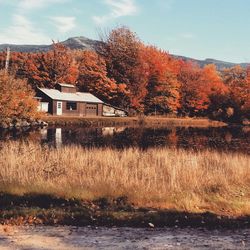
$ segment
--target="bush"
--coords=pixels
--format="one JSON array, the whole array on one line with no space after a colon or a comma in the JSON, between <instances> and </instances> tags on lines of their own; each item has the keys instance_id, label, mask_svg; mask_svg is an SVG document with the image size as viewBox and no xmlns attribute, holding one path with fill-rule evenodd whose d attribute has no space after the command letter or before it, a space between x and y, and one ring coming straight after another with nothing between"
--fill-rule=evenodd
<instances>
[{"instance_id":1,"label":"bush","mask_svg":"<svg viewBox=\"0 0 250 250\"><path fill-rule=\"evenodd\" d=\"M30 87L25 80L17 79L14 76L10 75L4 71L0 71L0 120L15 119L29 119L38 117L38 106L37 102L34 98L34 92Z\"/></svg>"}]
</instances>

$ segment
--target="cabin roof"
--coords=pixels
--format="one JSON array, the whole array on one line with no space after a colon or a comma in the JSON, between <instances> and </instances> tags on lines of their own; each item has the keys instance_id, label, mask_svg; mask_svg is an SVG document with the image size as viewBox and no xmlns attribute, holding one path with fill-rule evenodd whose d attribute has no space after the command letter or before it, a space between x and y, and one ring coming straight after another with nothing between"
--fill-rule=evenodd
<instances>
[{"instance_id":1,"label":"cabin roof","mask_svg":"<svg viewBox=\"0 0 250 250\"><path fill-rule=\"evenodd\" d=\"M98 103L102 103L104 102L90 93L82 92L70 93L60 92L59 90L55 89L38 88L39 90L49 97L54 100L68 101L83 102Z\"/></svg>"}]
</instances>

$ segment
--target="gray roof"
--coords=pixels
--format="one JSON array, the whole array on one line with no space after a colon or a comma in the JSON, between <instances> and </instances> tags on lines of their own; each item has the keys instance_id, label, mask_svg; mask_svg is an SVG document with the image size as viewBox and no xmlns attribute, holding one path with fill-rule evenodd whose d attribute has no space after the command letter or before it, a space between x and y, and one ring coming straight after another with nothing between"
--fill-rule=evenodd
<instances>
[{"instance_id":1,"label":"gray roof","mask_svg":"<svg viewBox=\"0 0 250 250\"><path fill-rule=\"evenodd\" d=\"M79 92L73 93L69 93L61 92L58 90L54 89L38 88L41 91L52 99L54 100L69 101L83 102L96 103L103 103L103 101L102 101L93 95L89 93Z\"/></svg>"}]
</instances>

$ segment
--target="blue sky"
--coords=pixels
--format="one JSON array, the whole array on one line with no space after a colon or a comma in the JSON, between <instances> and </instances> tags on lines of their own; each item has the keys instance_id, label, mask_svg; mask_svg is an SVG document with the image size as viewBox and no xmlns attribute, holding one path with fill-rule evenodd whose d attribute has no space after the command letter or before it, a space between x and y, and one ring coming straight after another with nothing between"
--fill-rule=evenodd
<instances>
[{"instance_id":1,"label":"blue sky","mask_svg":"<svg viewBox=\"0 0 250 250\"><path fill-rule=\"evenodd\" d=\"M174 54L187 56L199 59L212 58L234 62L250 62L250 33L248 29L250 25L250 0L0 0L0 43L37 44L50 44L52 39L61 41L73 36L84 36L95 39L98 39L99 30L108 30L119 25L123 25L127 26L137 33L140 38L147 44L152 44L157 46Z\"/></svg>"}]
</instances>

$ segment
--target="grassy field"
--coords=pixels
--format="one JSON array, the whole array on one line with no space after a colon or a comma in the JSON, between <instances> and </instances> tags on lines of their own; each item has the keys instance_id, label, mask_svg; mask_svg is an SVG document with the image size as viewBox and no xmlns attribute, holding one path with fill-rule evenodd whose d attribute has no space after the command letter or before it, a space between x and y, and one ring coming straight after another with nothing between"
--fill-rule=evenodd
<instances>
[{"instance_id":1,"label":"grassy field","mask_svg":"<svg viewBox=\"0 0 250 250\"><path fill-rule=\"evenodd\" d=\"M127 197L129 204L138 207L183 211L191 213L210 212L220 215L237 216L250 215L250 156L241 154L221 153L206 151L196 152L164 148L160 149L151 149L144 151L134 148L120 151L108 148L102 149L85 149L74 146L69 146L57 149L45 148L35 144L23 144L16 142L10 142L1 145L0 154L0 192L7 194L19 195L36 194L54 195L60 198L92 201L100 198L115 199L119 197Z\"/></svg>"},{"instance_id":2,"label":"grassy field","mask_svg":"<svg viewBox=\"0 0 250 250\"><path fill-rule=\"evenodd\" d=\"M213 121L206 118L174 118L159 116L128 117L75 117L53 116L44 116L43 119L45 121L50 125L57 125L62 126L67 125L90 126L142 126L140 125L149 126L185 126L206 127L211 126L216 127L221 126L225 126L226 124L222 122L217 121Z\"/></svg>"}]
</instances>

